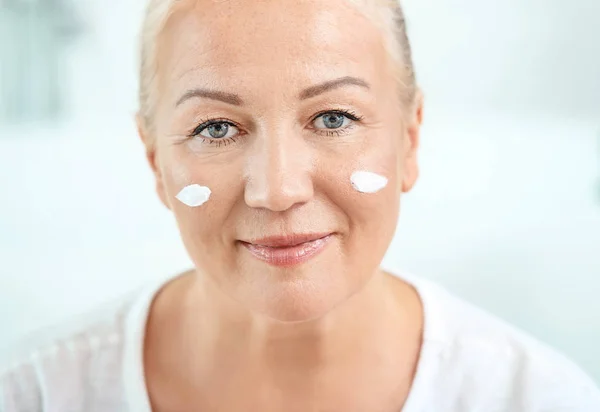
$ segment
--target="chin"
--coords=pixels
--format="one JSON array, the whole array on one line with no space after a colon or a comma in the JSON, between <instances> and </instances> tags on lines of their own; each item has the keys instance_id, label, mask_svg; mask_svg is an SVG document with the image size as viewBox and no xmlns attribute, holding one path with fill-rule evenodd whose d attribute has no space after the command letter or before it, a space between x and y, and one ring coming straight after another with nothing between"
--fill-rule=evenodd
<instances>
[{"instance_id":1,"label":"chin","mask_svg":"<svg viewBox=\"0 0 600 412\"><path fill-rule=\"evenodd\" d=\"M339 281L345 279L328 279L321 277L317 279L303 278L289 279L266 286L261 293L252 300L257 311L269 318L276 321L288 323L307 322L317 320L324 317L335 308L347 300L352 293L348 285Z\"/></svg>"}]
</instances>

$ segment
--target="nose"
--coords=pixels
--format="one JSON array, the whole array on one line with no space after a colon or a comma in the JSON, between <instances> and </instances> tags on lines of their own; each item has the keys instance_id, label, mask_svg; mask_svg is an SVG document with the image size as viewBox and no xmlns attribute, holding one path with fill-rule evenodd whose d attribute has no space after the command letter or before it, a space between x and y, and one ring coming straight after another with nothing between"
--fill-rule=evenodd
<instances>
[{"instance_id":1,"label":"nose","mask_svg":"<svg viewBox=\"0 0 600 412\"><path fill-rule=\"evenodd\" d=\"M289 209L296 205L308 202L314 195L312 176L313 162L310 148L303 139L293 136L288 133L269 133L269 136L261 136L254 141L252 152L248 157L246 168L245 202L249 206L255 208L262 208L277 212L281 212Z\"/></svg>"}]
</instances>

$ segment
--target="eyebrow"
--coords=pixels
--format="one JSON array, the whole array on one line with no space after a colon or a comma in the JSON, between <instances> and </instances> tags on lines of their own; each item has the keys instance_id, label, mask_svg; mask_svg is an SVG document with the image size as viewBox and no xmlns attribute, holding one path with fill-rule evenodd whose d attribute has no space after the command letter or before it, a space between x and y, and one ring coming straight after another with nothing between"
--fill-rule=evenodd
<instances>
[{"instance_id":1,"label":"eyebrow","mask_svg":"<svg viewBox=\"0 0 600 412\"><path fill-rule=\"evenodd\" d=\"M177 101L176 106L180 105L186 101L192 98L197 97L220 101L232 105L241 106L245 103L243 101L238 95L219 91L210 90L210 89L197 88L188 91Z\"/></svg>"},{"instance_id":2,"label":"eyebrow","mask_svg":"<svg viewBox=\"0 0 600 412\"><path fill-rule=\"evenodd\" d=\"M312 86L306 89L300 93L299 98L301 100L303 100L317 96L333 89L334 89L350 85L358 86L363 88L370 89L370 85L364 80L360 78L350 76L346 76L319 84L319 85Z\"/></svg>"},{"instance_id":3,"label":"eyebrow","mask_svg":"<svg viewBox=\"0 0 600 412\"><path fill-rule=\"evenodd\" d=\"M350 76L347 76L328 81L308 88L302 91L299 95L299 100L304 100L315 97L319 95L334 89L350 85L362 87L366 89L370 89L370 85L364 80L360 78ZM240 96L230 93L202 88L197 88L188 91L183 94L181 98L177 101L176 106L180 105L189 99L197 97L220 101L231 105L240 106L245 105Z\"/></svg>"}]
</instances>

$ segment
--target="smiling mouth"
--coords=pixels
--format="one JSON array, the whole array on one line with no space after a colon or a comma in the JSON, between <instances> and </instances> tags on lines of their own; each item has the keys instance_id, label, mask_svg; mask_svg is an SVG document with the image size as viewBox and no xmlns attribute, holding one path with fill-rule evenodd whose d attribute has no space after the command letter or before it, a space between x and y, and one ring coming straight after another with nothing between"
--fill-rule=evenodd
<instances>
[{"instance_id":1,"label":"smiling mouth","mask_svg":"<svg viewBox=\"0 0 600 412\"><path fill-rule=\"evenodd\" d=\"M286 267L298 265L311 259L324 250L333 238L333 233L320 233L318 234L298 234L286 236L276 236L257 239L250 242L241 241L241 243L250 253L254 257L273 266Z\"/></svg>"}]
</instances>

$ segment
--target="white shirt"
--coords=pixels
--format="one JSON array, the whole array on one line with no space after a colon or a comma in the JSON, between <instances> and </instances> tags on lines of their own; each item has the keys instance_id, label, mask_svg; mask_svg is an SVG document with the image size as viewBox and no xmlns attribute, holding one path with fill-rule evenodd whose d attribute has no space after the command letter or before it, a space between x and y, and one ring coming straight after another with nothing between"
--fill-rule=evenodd
<instances>
[{"instance_id":1,"label":"white shirt","mask_svg":"<svg viewBox=\"0 0 600 412\"><path fill-rule=\"evenodd\" d=\"M401 278L413 285L420 295L424 308L424 337L415 378L403 412L600 412L600 391L588 376L563 356L495 317L457 298L433 282L402 273ZM72 331L41 345L36 341L38 349L21 358L11 360L15 363L0 370L0 412L151 412L143 371L143 337L150 304L166 279L106 309L97 310Z\"/></svg>"}]
</instances>

